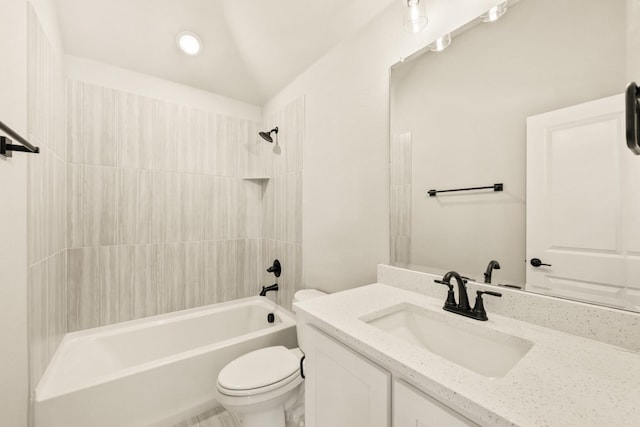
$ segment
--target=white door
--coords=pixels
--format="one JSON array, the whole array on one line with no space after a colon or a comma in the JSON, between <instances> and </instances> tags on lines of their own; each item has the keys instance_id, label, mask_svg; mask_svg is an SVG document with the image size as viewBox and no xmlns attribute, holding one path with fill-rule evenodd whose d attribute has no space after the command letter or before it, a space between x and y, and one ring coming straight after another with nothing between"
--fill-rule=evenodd
<instances>
[{"instance_id":1,"label":"white door","mask_svg":"<svg viewBox=\"0 0 640 427\"><path fill-rule=\"evenodd\" d=\"M305 352L305 426L310 427L390 427L390 373L357 354L310 326L306 331Z\"/></svg>"},{"instance_id":2,"label":"white door","mask_svg":"<svg viewBox=\"0 0 640 427\"><path fill-rule=\"evenodd\" d=\"M626 147L624 136L624 98L622 94L527 118L527 268L526 288L531 291L626 308L640 307L640 161ZM535 257L545 264L537 267L531 264Z\"/></svg>"}]
</instances>

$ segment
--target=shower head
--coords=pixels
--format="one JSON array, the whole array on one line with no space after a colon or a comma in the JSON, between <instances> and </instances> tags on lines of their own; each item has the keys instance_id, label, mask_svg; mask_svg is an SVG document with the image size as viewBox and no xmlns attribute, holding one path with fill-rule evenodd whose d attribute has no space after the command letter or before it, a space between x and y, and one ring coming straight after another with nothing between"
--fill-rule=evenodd
<instances>
[{"instance_id":1,"label":"shower head","mask_svg":"<svg viewBox=\"0 0 640 427\"><path fill-rule=\"evenodd\" d=\"M262 131L258 133L262 138L268 142L272 143L273 141L272 136L271 138L270 133L264 132Z\"/></svg>"},{"instance_id":2,"label":"shower head","mask_svg":"<svg viewBox=\"0 0 640 427\"><path fill-rule=\"evenodd\" d=\"M268 132L261 131L259 134L262 138L268 142L273 143L273 139L270 134L275 132L276 136L278 132L278 127L275 127L275 128Z\"/></svg>"}]
</instances>

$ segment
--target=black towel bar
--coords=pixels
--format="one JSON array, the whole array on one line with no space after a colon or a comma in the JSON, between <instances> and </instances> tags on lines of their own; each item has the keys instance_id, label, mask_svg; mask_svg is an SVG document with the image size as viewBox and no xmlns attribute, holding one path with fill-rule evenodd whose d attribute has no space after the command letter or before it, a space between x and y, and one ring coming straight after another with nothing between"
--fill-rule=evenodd
<instances>
[{"instance_id":1,"label":"black towel bar","mask_svg":"<svg viewBox=\"0 0 640 427\"><path fill-rule=\"evenodd\" d=\"M39 153L39 147L34 146L8 126L0 121L0 130L2 131L22 145L15 145L11 139L3 136L0 137L0 155L7 157L12 157L12 152L17 151L31 153Z\"/></svg>"},{"instance_id":2,"label":"black towel bar","mask_svg":"<svg viewBox=\"0 0 640 427\"><path fill-rule=\"evenodd\" d=\"M487 189L493 189L494 192L498 192L503 191L503 183L497 183L491 186L476 187L464 188L444 190L429 190L428 193L430 197L435 197L439 193L455 192L466 191L478 190Z\"/></svg>"}]
</instances>

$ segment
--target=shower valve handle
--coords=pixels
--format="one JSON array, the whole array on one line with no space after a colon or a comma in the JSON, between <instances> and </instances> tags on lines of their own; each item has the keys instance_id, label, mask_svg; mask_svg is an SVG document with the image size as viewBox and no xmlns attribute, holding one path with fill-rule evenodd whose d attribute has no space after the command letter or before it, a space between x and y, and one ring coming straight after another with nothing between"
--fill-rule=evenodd
<instances>
[{"instance_id":1,"label":"shower valve handle","mask_svg":"<svg viewBox=\"0 0 640 427\"><path fill-rule=\"evenodd\" d=\"M273 265L266 270L266 271L270 273L274 273L275 277L280 277L281 273L281 265L278 259L274 260Z\"/></svg>"}]
</instances>

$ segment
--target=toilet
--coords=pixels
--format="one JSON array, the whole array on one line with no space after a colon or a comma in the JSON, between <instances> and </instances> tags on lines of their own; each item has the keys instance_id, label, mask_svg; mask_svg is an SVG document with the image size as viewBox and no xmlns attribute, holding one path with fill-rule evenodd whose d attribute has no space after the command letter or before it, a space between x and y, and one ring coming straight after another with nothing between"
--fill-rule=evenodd
<instances>
[{"instance_id":1,"label":"toilet","mask_svg":"<svg viewBox=\"0 0 640 427\"><path fill-rule=\"evenodd\" d=\"M304 325L299 316L296 327L299 348L289 349L283 346L266 347L240 356L225 366L219 373L217 383L218 400L222 406L237 416L242 422L242 427L285 427L285 413L298 399L303 381L300 370L303 355ZM317 290L308 289L295 292L293 302L316 298L327 294Z\"/></svg>"}]
</instances>

